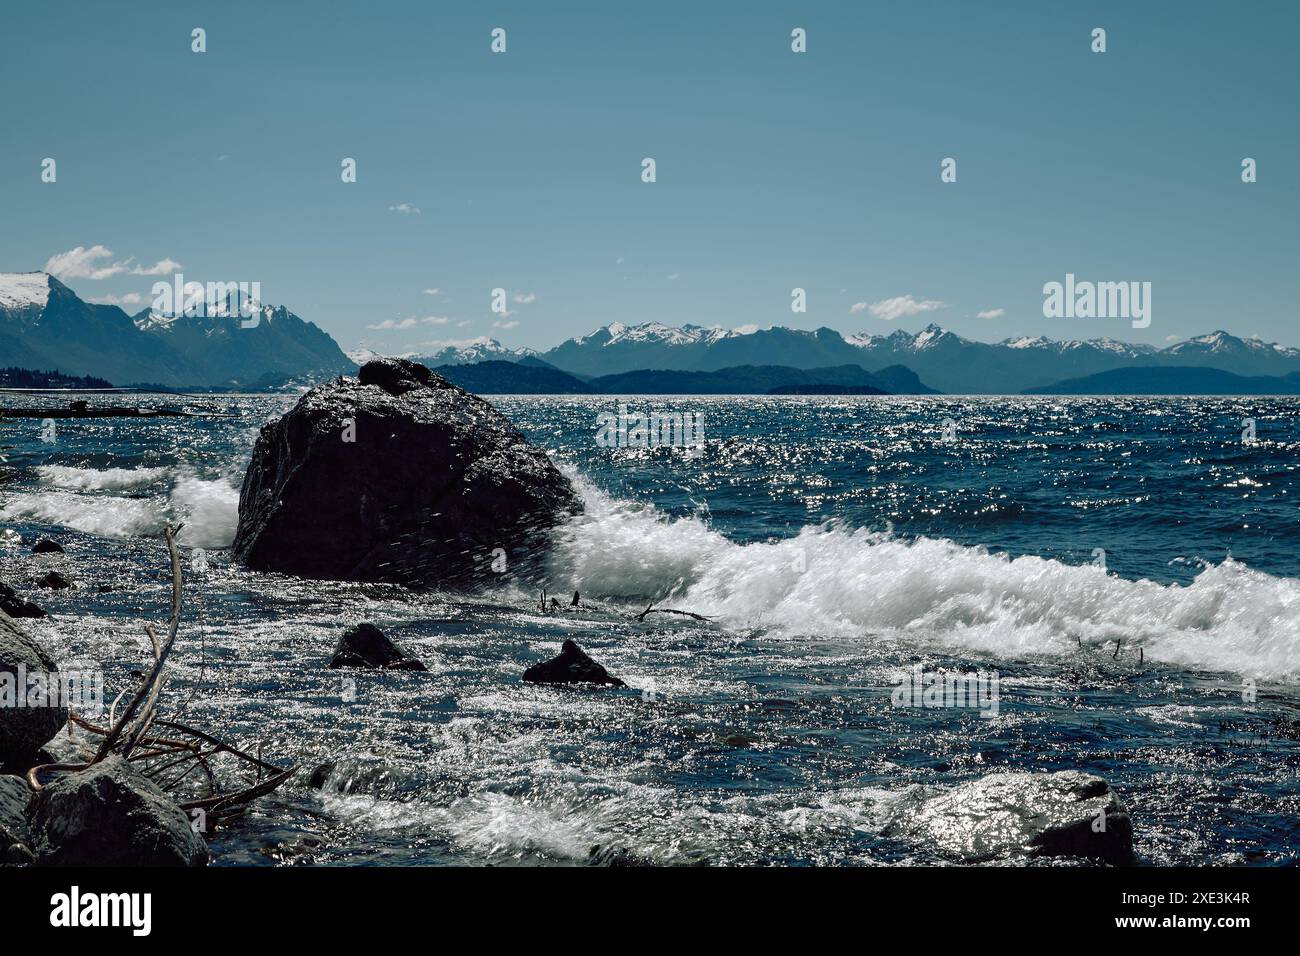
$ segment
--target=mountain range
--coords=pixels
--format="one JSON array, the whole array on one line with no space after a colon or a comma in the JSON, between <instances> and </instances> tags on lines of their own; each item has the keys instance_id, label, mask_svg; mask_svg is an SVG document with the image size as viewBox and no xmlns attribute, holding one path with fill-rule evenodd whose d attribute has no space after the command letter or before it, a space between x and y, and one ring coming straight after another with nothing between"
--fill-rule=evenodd
<instances>
[{"instance_id":1,"label":"mountain range","mask_svg":"<svg viewBox=\"0 0 1300 956\"><path fill-rule=\"evenodd\" d=\"M1056 383L1121 368L1160 367L1208 367L1243 376L1283 376L1300 370L1300 349L1240 338L1220 330L1163 348L1121 342L1108 338L1055 341L1042 336L1013 338L992 344L970 340L932 324L919 333L843 334L825 327L810 332L779 327L763 330L726 330L689 325L676 328L653 322L631 327L615 322L590 334L570 339L548 351L512 350L491 339L476 340L465 352L451 346L428 358L438 364L460 364L492 358L516 361L534 358L581 378L650 369L705 372L745 365L778 365L804 369L855 364L871 370L903 365L926 385L951 394L1014 394L1029 390L1048 390Z\"/></svg>"},{"instance_id":2,"label":"mountain range","mask_svg":"<svg viewBox=\"0 0 1300 956\"><path fill-rule=\"evenodd\" d=\"M1243 376L1215 368L1192 366L1177 366L1159 367L1143 367L1115 369L1076 379L1069 379L1047 387L1026 390L1031 393L1107 395L1300 395L1300 372L1291 372L1284 376Z\"/></svg>"},{"instance_id":3,"label":"mountain range","mask_svg":"<svg viewBox=\"0 0 1300 956\"><path fill-rule=\"evenodd\" d=\"M1173 368L1213 370L1256 381L1239 383L1243 388L1290 393L1286 377L1300 372L1300 350L1216 331L1163 348L1102 338L1056 341L1039 335L988 343L971 340L932 324L918 333L846 334L824 327L813 330L675 326L654 322L631 326L616 322L543 351L510 348L488 337L443 346L434 353L409 356L432 367L504 362L548 368L585 383L588 390L702 392L877 388L890 392L938 391L953 394L1006 394L1110 388L1179 390L1228 387L1226 382L1191 373L1160 378L1142 370ZM256 303L257 324L247 329L234 308L200 316L162 316L147 309L133 316L114 305L88 304L52 275L38 272L0 274L0 365L103 378L120 385L155 384L169 387L267 389L312 383L350 372L377 353L362 348L346 355L329 334L283 307ZM499 389L506 380L500 368L477 373ZM1120 370L1134 370L1128 379L1091 378ZM862 380L829 371L848 367L863 371ZM525 391L538 383L514 374Z\"/></svg>"},{"instance_id":4,"label":"mountain range","mask_svg":"<svg viewBox=\"0 0 1300 956\"><path fill-rule=\"evenodd\" d=\"M255 304L256 325L246 327L235 309L218 309L219 314L168 316L145 310L132 317L117 306L87 303L56 278L43 272L27 273L0 273L0 364L32 368L55 368L67 375L94 375L120 385L150 384L162 386L265 389L315 381L356 371L356 366L326 332L281 307Z\"/></svg>"},{"instance_id":5,"label":"mountain range","mask_svg":"<svg viewBox=\"0 0 1300 956\"><path fill-rule=\"evenodd\" d=\"M906 368L895 366L872 373L857 365L802 370L786 366L736 366L713 371L642 370L588 378L577 377L530 356L517 362L496 360L434 367L435 372L458 386L479 394L696 394L882 394L899 393L916 394L933 393Z\"/></svg>"}]
</instances>

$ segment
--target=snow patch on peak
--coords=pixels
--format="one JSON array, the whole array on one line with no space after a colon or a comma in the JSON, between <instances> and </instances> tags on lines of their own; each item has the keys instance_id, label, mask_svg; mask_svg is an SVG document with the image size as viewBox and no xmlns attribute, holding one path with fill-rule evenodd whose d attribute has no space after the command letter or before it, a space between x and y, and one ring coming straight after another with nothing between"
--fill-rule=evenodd
<instances>
[{"instance_id":1,"label":"snow patch on peak","mask_svg":"<svg viewBox=\"0 0 1300 956\"><path fill-rule=\"evenodd\" d=\"M923 349L928 347L940 338L948 334L942 327L932 323L926 327L923 331L917 334L912 343L915 349Z\"/></svg>"},{"instance_id":2,"label":"snow patch on peak","mask_svg":"<svg viewBox=\"0 0 1300 956\"><path fill-rule=\"evenodd\" d=\"M22 309L34 306L38 309L43 309L48 301L50 290L50 276L42 271L29 273L0 273L0 309Z\"/></svg>"},{"instance_id":3,"label":"snow patch on peak","mask_svg":"<svg viewBox=\"0 0 1300 956\"><path fill-rule=\"evenodd\" d=\"M1009 339L1005 341L1006 346L1013 349L1024 349L1047 346L1051 343L1043 336L1025 336L1015 339Z\"/></svg>"}]
</instances>

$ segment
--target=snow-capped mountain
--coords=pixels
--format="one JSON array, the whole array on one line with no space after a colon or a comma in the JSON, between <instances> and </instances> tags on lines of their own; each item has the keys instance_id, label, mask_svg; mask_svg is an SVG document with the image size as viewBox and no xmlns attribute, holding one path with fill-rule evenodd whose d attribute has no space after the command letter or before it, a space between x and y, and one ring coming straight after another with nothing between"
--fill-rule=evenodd
<instances>
[{"instance_id":1,"label":"snow-capped mountain","mask_svg":"<svg viewBox=\"0 0 1300 956\"><path fill-rule=\"evenodd\" d=\"M146 309L133 318L137 329L162 341L201 370L204 377L201 384L261 388L292 382L312 382L356 371L356 364L346 356L331 337L312 322L305 321L284 307L255 302L247 304L243 312L232 299L198 315L163 315Z\"/></svg>"},{"instance_id":2,"label":"snow-capped mountain","mask_svg":"<svg viewBox=\"0 0 1300 956\"><path fill-rule=\"evenodd\" d=\"M495 360L516 361L537 354L535 350L527 348L512 349L489 337L479 337L461 342L449 342L435 352L412 356L413 359L431 367L442 365L456 365Z\"/></svg>"},{"instance_id":3,"label":"snow-capped mountain","mask_svg":"<svg viewBox=\"0 0 1300 956\"><path fill-rule=\"evenodd\" d=\"M148 383L171 386L268 387L291 381L309 381L356 370L328 334L283 308L257 304L257 325L245 327L236 311L218 308L213 316L166 316L146 310L132 317L116 306L87 303L63 283L44 272L0 275L0 364L60 371L70 375L94 375L121 385Z\"/></svg>"},{"instance_id":4,"label":"snow-capped mountain","mask_svg":"<svg viewBox=\"0 0 1300 956\"><path fill-rule=\"evenodd\" d=\"M1022 336L995 343L974 342L934 324L916 333L899 330L885 334L843 334L828 328L801 330L783 328L727 330L690 325L675 327L653 322L630 327L616 322L543 352L540 359L575 375L598 376L647 369L709 371L740 365L781 365L805 369L856 363L869 370L903 364L929 385L950 393L1012 393L1117 368L1142 366L1205 365L1244 375L1280 375L1300 370L1300 350L1239 338L1218 331L1164 349L1105 338L1060 341L1041 336Z\"/></svg>"}]
</instances>

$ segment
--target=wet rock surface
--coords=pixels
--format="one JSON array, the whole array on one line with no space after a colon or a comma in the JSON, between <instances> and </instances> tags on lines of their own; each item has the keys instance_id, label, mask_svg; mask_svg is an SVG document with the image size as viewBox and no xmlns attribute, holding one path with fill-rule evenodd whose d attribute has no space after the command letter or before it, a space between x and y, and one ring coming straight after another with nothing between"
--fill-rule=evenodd
<instances>
[{"instance_id":1,"label":"wet rock surface","mask_svg":"<svg viewBox=\"0 0 1300 956\"><path fill-rule=\"evenodd\" d=\"M11 775L0 775L0 863L13 863L28 862L32 837L26 818L29 804L33 795L31 789L22 777Z\"/></svg>"},{"instance_id":2,"label":"wet rock surface","mask_svg":"<svg viewBox=\"0 0 1300 956\"><path fill-rule=\"evenodd\" d=\"M1051 773L1016 772L996 774L957 786L947 793L927 800L892 823L888 835L934 846L945 855L963 862L977 862L1018 857L1067 856L1100 860L1117 866L1133 863L1132 826L1128 812L1104 779L1077 770Z\"/></svg>"},{"instance_id":3,"label":"wet rock surface","mask_svg":"<svg viewBox=\"0 0 1300 956\"><path fill-rule=\"evenodd\" d=\"M625 682L609 674L604 667L593 660L573 641L567 640L563 642L561 654L553 659L532 666L524 673L523 680L531 683L562 684L588 683L607 686L626 687Z\"/></svg>"},{"instance_id":4,"label":"wet rock surface","mask_svg":"<svg viewBox=\"0 0 1300 956\"><path fill-rule=\"evenodd\" d=\"M261 429L241 491L238 529L232 551L248 568L325 579L392 582L415 587L467 586L496 577L491 567L497 548L509 555L511 564L542 552L546 531L580 508L579 499L544 451L534 446L490 404L444 381L421 364L385 358L362 366L358 380L340 379L309 391L288 414Z\"/></svg>"},{"instance_id":5,"label":"wet rock surface","mask_svg":"<svg viewBox=\"0 0 1300 956\"><path fill-rule=\"evenodd\" d=\"M0 582L0 610L7 614L12 618L40 618L46 616L46 612L36 604L23 598L17 591L7 584Z\"/></svg>"},{"instance_id":6,"label":"wet rock surface","mask_svg":"<svg viewBox=\"0 0 1300 956\"><path fill-rule=\"evenodd\" d=\"M58 668L52 659L4 613L0 611L0 766L25 770L41 747L57 734L69 717L65 706L34 705L28 695L32 676L40 676L48 687L48 675L57 675ZM6 707L6 695L12 695L13 699ZM19 695L23 698L23 706L17 706Z\"/></svg>"},{"instance_id":7,"label":"wet rock surface","mask_svg":"<svg viewBox=\"0 0 1300 956\"><path fill-rule=\"evenodd\" d=\"M340 636L334 656L329 665L330 669L351 668L364 668L426 671L427 667L418 659L408 656L373 624L362 623L348 629Z\"/></svg>"},{"instance_id":8,"label":"wet rock surface","mask_svg":"<svg viewBox=\"0 0 1300 956\"><path fill-rule=\"evenodd\" d=\"M197 866L206 864L209 856L203 839L195 832L185 812L150 780L140 775L119 757L111 756L87 770L65 774L50 781L37 796L30 815L36 860L39 865L127 866Z\"/></svg>"}]
</instances>

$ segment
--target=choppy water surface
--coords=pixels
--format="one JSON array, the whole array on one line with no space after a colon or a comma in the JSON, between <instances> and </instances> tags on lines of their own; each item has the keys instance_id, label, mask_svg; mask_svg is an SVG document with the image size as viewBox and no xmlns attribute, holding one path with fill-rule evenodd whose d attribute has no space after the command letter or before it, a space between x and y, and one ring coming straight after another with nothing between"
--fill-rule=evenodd
<instances>
[{"instance_id":1,"label":"choppy water surface","mask_svg":"<svg viewBox=\"0 0 1300 956\"><path fill-rule=\"evenodd\" d=\"M1300 836L1300 511L1300 406L1280 399L631 398L632 410L703 411L707 447L694 459L675 449L601 449L593 439L606 398L498 399L498 406L580 483L588 512L557 532L549 588L598 605L581 613L541 614L533 595L511 585L473 598L243 573L228 564L240 482L259 425L291 405L287 397L207 396L192 401L224 418L58 421L55 442L42 441L40 420L0 421L0 575L56 614L29 626L64 662L100 661L119 690L148 654L141 622L165 620L168 585L161 529L184 519L183 545L208 552L207 568L188 570L188 607L168 695L188 703L188 719L305 767L296 780L210 839L219 863L579 863L616 860L760 864L942 862L932 849L893 839L889 824L927 795L1001 769L1084 769L1106 776L1132 810L1140 859L1151 864L1293 863ZM893 675L912 665L999 673L999 715L984 720L974 710L893 708ZM325 668L341 627L369 619L430 666L429 673L339 673ZM529 687L519 675L572 637L631 687L612 691ZM632 619L651 600L713 617L712 624L661 615ZM38 591L31 583L54 566L77 584L67 592ZM31 541L47 534L65 543L67 558L30 555ZM339 760L321 792L306 787L309 769ZM1256 442L1242 443L1243 418L1255 419ZM343 700L343 675L356 681L355 701ZM956 442L943 441L943 420L956 424Z\"/></svg>"}]
</instances>

